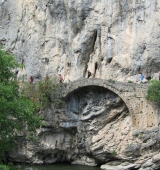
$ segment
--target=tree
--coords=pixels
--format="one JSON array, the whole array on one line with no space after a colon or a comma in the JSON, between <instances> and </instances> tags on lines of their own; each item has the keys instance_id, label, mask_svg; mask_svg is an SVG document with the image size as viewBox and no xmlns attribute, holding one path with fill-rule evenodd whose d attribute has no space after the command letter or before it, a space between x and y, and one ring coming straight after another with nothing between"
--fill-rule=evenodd
<instances>
[{"instance_id":1,"label":"tree","mask_svg":"<svg viewBox=\"0 0 160 170\"><path fill-rule=\"evenodd\" d=\"M40 121L41 117L36 115L35 112L35 106L34 102L33 102L24 95L19 93L19 86L15 76L14 70L16 67L20 67L20 65L18 64L13 56L5 51L0 46L0 162L4 157L6 152L10 150L13 146L15 137L17 137L19 132L25 129L27 131L33 132L41 124Z\"/></svg>"},{"instance_id":2,"label":"tree","mask_svg":"<svg viewBox=\"0 0 160 170\"><path fill-rule=\"evenodd\" d=\"M148 88L147 95L147 99L151 101L160 103L160 81L156 80L151 80L150 83L151 83Z\"/></svg>"}]
</instances>

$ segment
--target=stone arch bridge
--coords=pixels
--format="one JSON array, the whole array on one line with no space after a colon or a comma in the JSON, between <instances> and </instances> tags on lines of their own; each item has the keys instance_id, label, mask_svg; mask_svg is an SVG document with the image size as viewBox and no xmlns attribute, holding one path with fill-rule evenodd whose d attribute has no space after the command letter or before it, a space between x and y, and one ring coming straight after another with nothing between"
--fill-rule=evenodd
<instances>
[{"instance_id":1,"label":"stone arch bridge","mask_svg":"<svg viewBox=\"0 0 160 170\"><path fill-rule=\"evenodd\" d=\"M83 87L92 86L96 86L103 87L113 92L119 96L124 102L128 108L129 111L132 117L132 124L134 128L144 128L156 126L158 125L158 118L157 120L158 112L158 106L157 106L152 103L147 101L146 98L147 90L148 86L149 85L145 84L125 83L111 80L98 79L94 78L89 78L91 79L79 79L73 82L71 82L67 84L63 84L62 91L62 96L65 98L70 95L75 91Z\"/></svg>"}]
</instances>

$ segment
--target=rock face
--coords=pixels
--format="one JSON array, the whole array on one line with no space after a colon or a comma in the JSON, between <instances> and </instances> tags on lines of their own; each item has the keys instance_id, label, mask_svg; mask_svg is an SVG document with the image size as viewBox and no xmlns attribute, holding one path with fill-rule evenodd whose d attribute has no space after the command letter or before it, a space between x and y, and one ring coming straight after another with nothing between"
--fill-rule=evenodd
<instances>
[{"instance_id":1,"label":"rock face","mask_svg":"<svg viewBox=\"0 0 160 170\"><path fill-rule=\"evenodd\" d=\"M88 68L92 73L92 77L107 79L111 78L117 80L126 81L130 80L135 81L139 78L139 74L142 73L146 76L151 76L156 77L160 69L160 21L160 2L157 0L127 0L123 1L119 0L115 1L107 0L78 0L74 1L70 0L29 0L25 1L11 0L0 0L0 42L5 48L14 53L18 60L25 65L25 69L19 71L18 76L20 80L23 77L28 78L31 74L36 79L44 78L47 72L52 77L60 72L64 78L65 82L71 81L80 78L85 77Z\"/></svg>"},{"instance_id":2,"label":"rock face","mask_svg":"<svg viewBox=\"0 0 160 170\"><path fill-rule=\"evenodd\" d=\"M43 78L48 74L50 78L62 74L65 82L76 80L87 76L87 70L92 71L92 78L96 78L109 79L121 81L138 81L141 72L146 76L157 78L160 68L160 0L78 0L74 1L70 0L25 0L21 1L15 0L0 0L0 42L6 49L14 54L19 62L24 65L23 69L16 70L18 79L27 79L32 75L36 81ZM111 162L102 166L102 169L123 169L157 169L160 167L159 162L159 157L160 133L158 124L159 116L152 112L148 114L144 109L139 115L139 120L153 121L148 127L140 128L134 127L132 122L133 116L124 102L120 97L113 92L102 87L90 86L89 87L81 88L69 95L66 99L66 108L56 109L52 106L43 112L46 127L37 130L38 141L34 143L29 141L23 136L19 137L15 150L10 155L10 159L14 161L42 164L43 163L52 163L60 161L69 161L69 162L93 166L115 160L122 161L118 163ZM140 100L139 106L143 105L142 101ZM153 113L158 117L152 118ZM147 120L143 119L147 113Z\"/></svg>"},{"instance_id":3,"label":"rock face","mask_svg":"<svg viewBox=\"0 0 160 170\"><path fill-rule=\"evenodd\" d=\"M79 84L73 83L70 84L78 88L76 90L73 86L73 91L67 95L65 99L66 103L66 109L64 106L60 109L56 110L53 106L47 109L43 113L46 126L37 130L37 142L34 143L28 140L23 136L19 137L15 148L11 154L10 152L10 160L20 162L24 162L37 164L61 162L66 161L71 162L74 164L79 164L93 166L106 163L107 164L101 166L102 169L107 170L114 169L121 170L138 169L136 168L147 169L156 169L160 168L159 159L160 129L156 123L159 122L159 117L156 113L156 107L155 112L142 114L140 118L137 112L131 113L122 99L118 95L104 87L93 85L81 87L79 82ZM148 122L141 127L140 126L144 119ZM135 117L140 123L134 124ZM69 91L69 86L64 85L66 89ZM154 125L152 118L155 116ZM134 102L140 99L136 98ZM129 90L130 95L133 94ZM87 85L87 79L85 84ZM144 107L141 103L141 107ZM113 161L118 160L120 161Z\"/></svg>"},{"instance_id":4,"label":"rock face","mask_svg":"<svg viewBox=\"0 0 160 170\"><path fill-rule=\"evenodd\" d=\"M131 130L132 121L128 109L122 99L114 93L104 88L100 87L95 87L94 86L90 87L82 88L66 98L67 107L66 110L59 112L53 112L53 108L47 109L44 115L44 119L46 122L47 126L37 131L38 137L38 143L31 143L24 138L17 140L17 146L14 151L17 151L10 154L11 159L15 161L34 163L52 163L60 161L69 161L75 163L94 166L100 163L104 163L108 160L116 159L118 153L124 152L123 144L122 140L128 136Z\"/></svg>"}]
</instances>

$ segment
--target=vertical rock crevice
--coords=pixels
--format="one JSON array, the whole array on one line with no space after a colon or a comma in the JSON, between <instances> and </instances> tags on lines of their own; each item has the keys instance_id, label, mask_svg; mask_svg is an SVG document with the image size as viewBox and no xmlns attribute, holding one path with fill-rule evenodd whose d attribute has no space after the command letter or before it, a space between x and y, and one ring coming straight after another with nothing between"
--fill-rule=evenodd
<instances>
[{"instance_id":1,"label":"vertical rock crevice","mask_svg":"<svg viewBox=\"0 0 160 170\"><path fill-rule=\"evenodd\" d=\"M94 32L93 39L92 52L93 53L95 49L97 37L97 30Z\"/></svg>"}]
</instances>

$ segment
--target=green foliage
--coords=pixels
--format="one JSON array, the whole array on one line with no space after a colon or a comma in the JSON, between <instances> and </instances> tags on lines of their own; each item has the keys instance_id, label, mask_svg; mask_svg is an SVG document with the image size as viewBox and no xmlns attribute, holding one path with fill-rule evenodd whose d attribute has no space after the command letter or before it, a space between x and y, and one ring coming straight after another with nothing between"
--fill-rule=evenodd
<instances>
[{"instance_id":1,"label":"green foliage","mask_svg":"<svg viewBox=\"0 0 160 170\"><path fill-rule=\"evenodd\" d=\"M25 41L24 37L22 40L23 44Z\"/></svg>"},{"instance_id":2,"label":"green foliage","mask_svg":"<svg viewBox=\"0 0 160 170\"><path fill-rule=\"evenodd\" d=\"M128 83L135 83L133 81L129 80L128 79Z\"/></svg>"},{"instance_id":3,"label":"green foliage","mask_svg":"<svg viewBox=\"0 0 160 170\"><path fill-rule=\"evenodd\" d=\"M20 67L20 65L16 62L15 58L12 57L12 55L6 52L1 48L3 47L0 47L0 82L3 83L1 82L6 83L8 83L9 79L13 79L15 78L15 74L10 70L17 68L15 67Z\"/></svg>"},{"instance_id":4,"label":"green foliage","mask_svg":"<svg viewBox=\"0 0 160 170\"><path fill-rule=\"evenodd\" d=\"M115 82L115 80L111 79L108 80L109 82L114 84Z\"/></svg>"},{"instance_id":5,"label":"green foliage","mask_svg":"<svg viewBox=\"0 0 160 170\"><path fill-rule=\"evenodd\" d=\"M115 156L116 154L117 156L117 152L114 150L110 153Z\"/></svg>"},{"instance_id":6,"label":"green foliage","mask_svg":"<svg viewBox=\"0 0 160 170\"><path fill-rule=\"evenodd\" d=\"M39 90L42 95L44 101L46 101L45 103L47 107L51 102L55 104L55 106L57 106L61 103L60 94L61 89L60 85L56 79L52 79L54 80L40 81L39 84Z\"/></svg>"},{"instance_id":7,"label":"green foliage","mask_svg":"<svg viewBox=\"0 0 160 170\"><path fill-rule=\"evenodd\" d=\"M156 80L151 80L150 83L150 85L149 85L146 98L151 101L160 103L160 81Z\"/></svg>"},{"instance_id":8,"label":"green foliage","mask_svg":"<svg viewBox=\"0 0 160 170\"><path fill-rule=\"evenodd\" d=\"M138 136L140 138L144 137L143 136L143 133L139 133Z\"/></svg>"},{"instance_id":9,"label":"green foliage","mask_svg":"<svg viewBox=\"0 0 160 170\"><path fill-rule=\"evenodd\" d=\"M32 13L31 14L32 18L35 18L36 14L35 16L35 12L34 12Z\"/></svg>"},{"instance_id":10,"label":"green foliage","mask_svg":"<svg viewBox=\"0 0 160 170\"><path fill-rule=\"evenodd\" d=\"M36 130L37 127L39 127L41 117L34 114L35 112L35 104L24 95L20 95L19 90L18 82L16 81L14 72L13 71L16 67L20 67L20 66L12 55L6 52L1 48L0 49L0 162L5 155L5 152L10 150L13 146L14 140L20 131L24 130L24 129L32 132Z\"/></svg>"},{"instance_id":11,"label":"green foliage","mask_svg":"<svg viewBox=\"0 0 160 170\"><path fill-rule=\"evenodd\" d=\"M10 170L10 167L6 165L0 164L0 170Z\"/></svg>"},{"instance_id":12,"label":"green foliage","mask_svg":"<svg viewBox=\"0 0 160 170\"><path fill-rule=\"evenodd\" d=\"M0 164L0 170L17 170L19 169L14 166L12 165L14 164L10 163L6 165L4 164Z\"/></svg>"},{"instance_id":13,"label":"green foliage","mask_svg":"<svg viewBox=\"0 0 160 170\"><path fill-rule=\"evenodd\" d=\"M51 79L53 80L48 79L46 80L42 80L38 82L39 83L32 85L34 84L24 83L22 84L21 93L28 97L31 101L32 100L34 104L35 102L35 108L38 112L41 109L45 109L45 108L50 106L51 103L55 104L54 105L54 107L59 107L63 102L60 96L60 93L61 89L60 85L56 79Z\"/></svg>"},{"instance_id":14,"label":"green foliage","mask_svg":"<svg viewBox=\"0 0 160 170\"><path fill-rule=\"evenodd\" d=\"M23 95L31 101L32 101L33 105L34 108L37 113L41 108L41 104L40 99L41 101L41 95L38 90L37 86L35 86L29 83L25 82L24 81L21 85L20 91L21 95Z\"/></svg>"}]
</instances>

